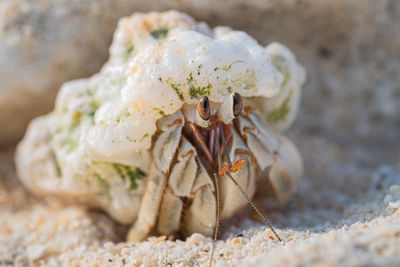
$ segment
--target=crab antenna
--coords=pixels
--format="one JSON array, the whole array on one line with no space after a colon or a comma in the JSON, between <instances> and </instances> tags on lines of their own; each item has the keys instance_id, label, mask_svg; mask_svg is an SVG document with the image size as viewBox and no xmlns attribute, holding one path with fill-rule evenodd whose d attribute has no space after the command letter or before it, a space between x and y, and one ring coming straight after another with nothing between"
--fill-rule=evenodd
<instances>
[{"instance_id":1,"label":"crab antenna","mask_svg":"<svg viewBox=\"0 0 400 267\"><path fill-rule=\"evenodd\" d=\"M255 205L248 195L240 185L232 176L228 170L227 173L230 178L242 194L247 200L252 207L263 221L272 231L276 237L281 243L283 241L275 231L274 229L267 219L260 211Z\"/></svg>"},{"instance_id":2,"label":"crab antenna","mask_svg":"<svg viewBox=\"0 0 400 267\"><path fill-rule=\"evenodd\" d=\"M224 148L224 155L228 162L229 167L232 167L232 163L229 157L227 146L225 138L225 135L222 124L220 121L219 126L221 132L220 135Z\"/></svg>"},{"instance_id":3,"label":"crab antenna","mask_svg":"<svg viewBox=\"0 0 400 267\"><path fill-rule=\"evenodd\" d=\"M214 232L214 237L212 249L211 253L211 257L209 267L213 266L212 265L214 255L215 251L216 242L217 240L220 222L220 216L221 202L219 188L218 174L218 169L220 165L220 158L219 139L218 132L216 126L214 126L215 134L215 140L218 163L218 164L216 168L216 171L214 171L214 175L216 194L217 205L216 208L216 224Z\"/></svg>"},{"instance_id":4,"label":"crab antenna","mask_svg":"<svg viewBox=\"0 0 400 267\"><path fill-rule=\"evenodd\" d=\"M214 232L213 243L212 249L210 262L209 266L211 267L212 265L214 255L215 251L216 241L217 241L218 233L220 222L220 199L219 184L218 180L218 176L215 172L214 174L216 191L217 198L216 196L217 201L216 220L216 224Z\"/></svg>"}]
</instances>

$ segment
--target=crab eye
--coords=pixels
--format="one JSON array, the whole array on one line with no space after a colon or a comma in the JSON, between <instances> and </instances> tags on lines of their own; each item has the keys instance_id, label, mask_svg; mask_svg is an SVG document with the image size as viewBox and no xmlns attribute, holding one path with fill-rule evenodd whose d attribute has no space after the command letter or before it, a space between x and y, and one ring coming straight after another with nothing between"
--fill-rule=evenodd
<instances>
[{"instance_id":1,"label":"crab eye","mask_svg":"<svg viewBox=\"0 0 400 267\"><path fill-rule=\"evenodd\" d=\"M242 98L240 94L235 92L232 96L233 100L232 109L234 117L238 117L241 112L243 108L243 102Z\"/></svg>"},{"instance_id":2,"label":"crab eye","mask_svg":"<svg viewBox=\"0 0 400 267\"><path fill-rule=\"evenodd\" d=\"M199 100L197 106L197 112L201 119L208 121L210 117L210 105L209 100L207 96L202 96Z\"/></svg>"}]
</instances>

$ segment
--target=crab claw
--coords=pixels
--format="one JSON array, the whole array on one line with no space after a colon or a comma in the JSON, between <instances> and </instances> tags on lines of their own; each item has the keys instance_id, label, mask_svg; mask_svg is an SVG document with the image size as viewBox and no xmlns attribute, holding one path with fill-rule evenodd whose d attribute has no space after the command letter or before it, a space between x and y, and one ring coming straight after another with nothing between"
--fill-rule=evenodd
<instances>
[{"instance_id":1,"label":"crab claw","mask_svg":"<svg viewBox=\"0 0 400 267\"><path fill-rule=\"evenodd\" d=\"M303 172L303 165L300 154L292 143L286 138L280 135L278 138L279 145L278 152L276 155L274 163L271 165L269 173L269 179L273 187L278 201L283 204L288 201L288 200L295 190L297 184Z\"/></svg>"},{"instance_id":2,"label":"crab claw","mask_svg":"<svg viewBox=\"0 0 400 267\"><path fill-rule=\"evenodd\" d=\"M224 176L225 175L227 170L228 170L228 168L226 164L223 164L221 168L218 170L218 174L221 176Z\"/></svg>"},{"instance_id":3,"label":"crab claw","mask_svg":"<svg viewBox=\"0 0 400 267\"><path fill-rule=\"evenodd\" d=\"M234 163L229 169L230 172L235 172L239 170L246 162L242 159L240 159Z\"/></svg>"}]
</instances>

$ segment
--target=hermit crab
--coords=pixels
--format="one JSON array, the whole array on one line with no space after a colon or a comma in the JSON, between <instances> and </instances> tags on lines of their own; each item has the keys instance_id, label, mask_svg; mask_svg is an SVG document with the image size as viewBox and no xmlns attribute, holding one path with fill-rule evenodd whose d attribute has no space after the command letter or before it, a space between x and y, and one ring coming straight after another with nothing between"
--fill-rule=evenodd
<instances>
[{"instance_id":1,"label":"hermit crab","mask_svg":"<svg viewBox=\"0 0 400 267\"><path fill-rule=\"evenodd\" d=\"M270 186L279 202L285 203L294 191L302 170L301 158L293 144L281 134L292 122L296 114L305 73L293 55L285 46L273 43L264 48L246 33L223 27L209 28L205 23L198 23L188 16L174 11L163 13L136 14L120 21L110 52L110 59L98 73L89 78L69 82L63 85L58 95L54 111L32 121L24 138L17 148L16 160L19 177L26 186L37 195L52 195L70 202L77 202L103 209L118 222L132 225L128 235L129 241L140 241L154 234L170 235L177 232L187 235L197 233L212 236L219 218L224 219L231 217L250 200L258 188Z\"/></svg>"}]
</instances>

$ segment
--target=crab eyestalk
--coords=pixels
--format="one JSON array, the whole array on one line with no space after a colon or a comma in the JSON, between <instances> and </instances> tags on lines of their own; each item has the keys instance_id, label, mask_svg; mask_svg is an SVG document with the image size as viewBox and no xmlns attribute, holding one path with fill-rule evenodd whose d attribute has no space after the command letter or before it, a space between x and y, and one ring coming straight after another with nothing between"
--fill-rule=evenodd
<instances>
[{"instance_id":1,"label":"crab eyestalk","mask_svg":"<svg viewBox=\"0 0 400 267\"><path fill-rule=\"evenodd\" d=\"M229 124L234 119L239 116L241 112L243 109L243 100L240 94L235 92L231 94L228 98L221 106L219 114L220 120L224 122L225 124Z\"/></svg>"},{"instance_id":2,"label":"crab eyestalk","mask_svg":"<svg viewBox=\"0 0 400 267\"><path fill-rule=\"evenodd\" d=\"M209 126L210 112L210 104L209 100L207 96L202 96L199 100L197 106L196 118L196 122L201 126L203 127L207 127Z\"/></svg>"}]
</instances>

